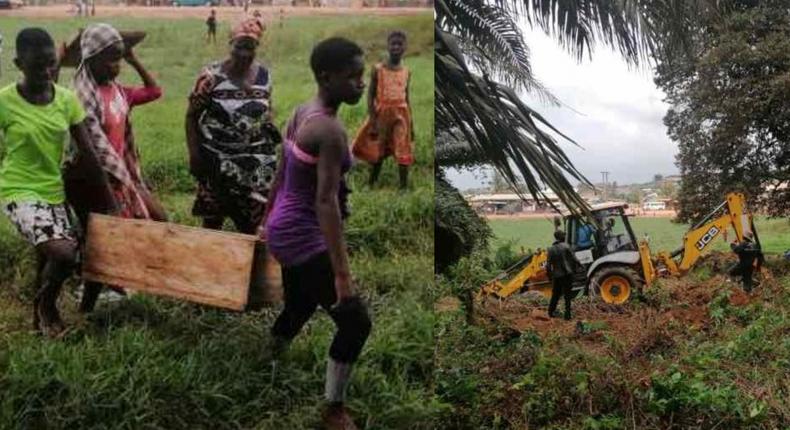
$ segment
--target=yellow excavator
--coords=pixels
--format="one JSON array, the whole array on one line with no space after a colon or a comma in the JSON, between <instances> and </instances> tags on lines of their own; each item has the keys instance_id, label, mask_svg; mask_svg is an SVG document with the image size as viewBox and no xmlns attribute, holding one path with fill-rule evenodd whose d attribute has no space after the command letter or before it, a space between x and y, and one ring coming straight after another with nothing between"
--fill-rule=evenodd
<instances>
[{"instance_id":1,"label":"yellow excavator","mask_svg":"<svg viewBox=\"0 0 790 430\"><path fill-rule=\"evenodd\" d=\"M592 206L589 218L564 212L564 229L566 233L566 241L582 265L574 278L574 290L599 295L607 303L622 304L645 286L650 286L657 277L680 276L690 270L716 238L732 227L738 240L743 241L745 233L750 233L759 247L759 242L752 215L746 210L744 194L731 193L726 196L726 200L684 234L682 246L671 252L661 251L653 258L646 239L637 242L626 212L628 205L624 203L606 203ZM480 291L481 295L505 298L517 293L537 291L547 297L551 296L551 285L546 272L547 251L539 249L518 262L484 285ZM585 225L593 226L591 240L579 239Z\"/></svg>"}]
</instances>

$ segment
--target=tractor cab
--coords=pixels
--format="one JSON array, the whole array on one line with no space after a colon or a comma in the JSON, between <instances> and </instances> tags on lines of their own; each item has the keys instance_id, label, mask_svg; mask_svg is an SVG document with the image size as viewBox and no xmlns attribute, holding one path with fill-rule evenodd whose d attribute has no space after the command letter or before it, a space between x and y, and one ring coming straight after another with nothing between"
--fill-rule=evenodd
<instances>
[{"instance_id":1,"label":"tractor cab","mask_svg":"<svg viewBox=\"0 0 790 430\"><path fill-rule=\"evenodd\" d=\"M580 216L567 214L565 220L566 241L582 264L587 265L600 258L618 252L638 250L638 244L625 211L628 207L626 203L604 203L593 206L591 212L594 220L586 219Z\"/></svg>"},{"instance_id":2,"label":"tractor cab","mask_svg":"<svg viewBox=\"0 0 790 430\"><path fill-rule=\"evenodd\" d=\"M592 219L564 212L564 229L566 233L566 242L572 249L576 257L582 265L576 275L574 289L585 292L591 286L609 302L620 303L628 298L631 288L637 277L630 274L614 277L610 276L597 280L595 276L599 272L604 275L611 270L603 271L602 269L613 269L622 265L626 268L638 268L639 256L639 246L630 224L626 211L629 206L625 203L611 202L593 205L591 209Z\"/></svg>"}]
</instances>

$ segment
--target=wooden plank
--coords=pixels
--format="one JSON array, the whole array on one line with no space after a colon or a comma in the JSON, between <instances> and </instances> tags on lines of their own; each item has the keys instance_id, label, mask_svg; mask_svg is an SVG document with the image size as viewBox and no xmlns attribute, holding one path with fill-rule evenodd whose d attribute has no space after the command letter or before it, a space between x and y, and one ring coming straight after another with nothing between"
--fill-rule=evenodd
<instances>
[{"instance_id":1,"label":"wooden plank","mask_svg":"<svg viewBox=\"0 0 790 430\"><path fill-rule=\"evenodd\" d=\"M264 242L258 242L256 246L247 306L246 310L256 311L261 309L266 305L274 305L282 302L283 298L283 294L281 272L281 267L273 256L266 252L266 247Z\"/></svg>"},{"instance_id":2,"label":"wooden plank","mask_svg":"<svg viewBox=\"0 0 790 430\"><path fill-rule=\"evenodd\" d=\"M236 310L243 310L247 303L257 240L256 236L210 230L146 220L126 219L91 213L88 229L85 259L82 272L85 279L119 286L157 295L166 296Z\"/></svg>"}]
</instances>

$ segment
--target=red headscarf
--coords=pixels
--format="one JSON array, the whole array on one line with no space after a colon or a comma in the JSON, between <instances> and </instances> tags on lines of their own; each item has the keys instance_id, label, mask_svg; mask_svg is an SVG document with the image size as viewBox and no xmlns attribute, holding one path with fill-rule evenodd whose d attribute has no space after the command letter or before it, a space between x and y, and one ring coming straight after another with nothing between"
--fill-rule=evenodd
<instances>
[{"instance_id":1,"label":"red headscarf","mask_svg":"<svg viewBox=\"0 0 790 430\"><path fill-rule=\"evenodd\" d=\"M248 37L257 40L259 40L264 29L262 22L254 18L249 18L241 22L234 27L231 34L231 40L235 40L242 37Z\"/></svg>"}]
</instances>

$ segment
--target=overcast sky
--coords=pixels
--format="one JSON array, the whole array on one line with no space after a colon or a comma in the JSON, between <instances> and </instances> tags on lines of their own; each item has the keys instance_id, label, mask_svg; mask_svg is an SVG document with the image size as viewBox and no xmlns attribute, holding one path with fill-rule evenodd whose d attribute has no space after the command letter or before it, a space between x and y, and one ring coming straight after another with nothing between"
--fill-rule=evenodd
<instances>
[{"instance_id":1,"label":"overcast sky","mask_svg":"<svg viewBox=\"0 0 790 430\"><path fill-rule=\"evenodd\" d=\"M651 181L654 174L670 175L678 172L673 160L678 147L668 139L662 120L668 106L662 101L664 96L652 81L651 72L647 70L632 70L613 52L604 46L598 46L593 53L593 59L578 63L551 39L538 30L526 30L526 40L531 52L531 60L534 74L565 106L551 107L528 95L523 98L556 127L581 145L585 149L579 149L567 141L560 142L567 154L581 172L593 182L601 182L601 171L609 171L609 181L621 184ZM450 182L462 189L474 188L488 185L487 168L476 172L449 172Z\"/></svg>"}]
</instances>

